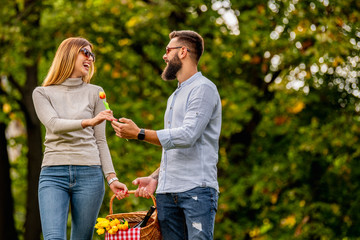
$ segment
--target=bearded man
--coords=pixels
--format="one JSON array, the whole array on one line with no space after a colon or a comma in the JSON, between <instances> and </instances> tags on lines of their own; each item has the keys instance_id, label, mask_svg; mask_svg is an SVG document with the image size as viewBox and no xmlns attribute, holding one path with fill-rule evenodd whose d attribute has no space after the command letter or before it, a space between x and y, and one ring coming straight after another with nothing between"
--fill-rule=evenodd
<instances>
[{"instance_id":1,"label":"bearded man","mask_svg":"<svg viewBox=\"0 0 360 240\"><path fill-rule=\"evenodd\" d=\"M216 85L205 77L197 69L199 61L204 49L204 42L202 37L194 31L185 30L183 31L174 31L169 34L170 40L163 58L167 65L161 76L166 81L177 79L178 87L168 99L164 120L164 129L160 130L141 129L130 119L122 118L117 122L113 121L112 125L118 137L128 139L136 139L148 142L162 147L162 157L160 166L151 176L134 179L133 184L138 185L135 196L148 197L156 191L156 199L159 223L164 240L203 239L213 239L215 217L217 209L219 189L217 175L218 149L222 118L221 109L221 101Z\"/></svg>"}]
</instances>

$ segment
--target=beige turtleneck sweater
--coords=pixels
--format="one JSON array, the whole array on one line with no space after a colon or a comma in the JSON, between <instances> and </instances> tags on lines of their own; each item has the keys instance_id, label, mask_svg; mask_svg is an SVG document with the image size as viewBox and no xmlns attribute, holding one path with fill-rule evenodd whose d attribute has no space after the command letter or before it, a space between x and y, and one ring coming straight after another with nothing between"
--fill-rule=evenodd
<instances>
[{"instance_id":1,"label":"beige turtleneck sweater","mask_svg":"<svg viewBox=\"0 0 360 240\"><path fill-rule=\"evenodd\" d=\"M92 118L105 109L101 99L99 97L99 92L104 90L101 87L83 82L81 78L70 78L65 80L62 84L35 88L33 92L33 100L36 112L39 119L46 128L45 143L44 141L45 149L42 166L65 165L101 165L105 176L111 173L115 173L107 142L105 133L106 121L94 127L82 128L81 124L82 120Z\"/></svg>"}]
</instances>

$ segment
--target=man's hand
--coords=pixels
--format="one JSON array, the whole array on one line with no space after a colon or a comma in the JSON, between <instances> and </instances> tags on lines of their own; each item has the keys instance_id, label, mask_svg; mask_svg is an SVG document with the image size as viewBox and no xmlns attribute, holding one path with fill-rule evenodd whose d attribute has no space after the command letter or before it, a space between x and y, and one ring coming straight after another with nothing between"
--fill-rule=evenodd
<instances>
[{"instance_id":1,"label":"man's hand","mask_svg":"<svg viewBox=\"0 0 360 240\"><path fill-rule=\"evenodd\" d=\"M117 136L121 138L130 139L137 139L137 137L140 131L140 128L130 119L125 118L121 118L120 117L119 122L114 121L113 120L111 124L115 131Z\"/></svg>"},{"instance_id":2,"label":"man's hand","mask_svg":"<svg viewBox=\"0 0 360 240\"><path fill-rule=\"evenodd\" d=\"M132 182L134 185L138 185L138 187L135 193L135 196L138 197L150 198L150 194L154 194L155 191L158 183L158 181L152 177L142 177L136 179Z\"/></svg>"}]
</instances>

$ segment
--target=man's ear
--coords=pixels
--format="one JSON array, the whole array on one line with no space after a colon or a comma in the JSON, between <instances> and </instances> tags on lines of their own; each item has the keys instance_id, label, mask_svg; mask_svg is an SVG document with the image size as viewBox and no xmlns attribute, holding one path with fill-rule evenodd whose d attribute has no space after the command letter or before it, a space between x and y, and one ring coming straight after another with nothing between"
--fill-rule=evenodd
<instances>
[{"instance_id":1,"label":"man's ear","mask_svg":"<svg viewBox=\"0 0 360 240\"><path fill-rule=\"evenodd\" d=\"M183 48L180 49L179 54L180 54L179 58L182 59L184 59L187 55L189 58L187 49L183 47Z\"/></svg>"}]
</instances>

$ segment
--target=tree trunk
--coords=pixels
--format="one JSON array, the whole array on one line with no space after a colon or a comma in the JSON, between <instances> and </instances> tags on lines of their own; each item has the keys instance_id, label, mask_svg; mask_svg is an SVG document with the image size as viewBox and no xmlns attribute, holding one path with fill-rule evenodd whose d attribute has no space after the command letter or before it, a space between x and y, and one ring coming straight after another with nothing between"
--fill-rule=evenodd
<instances>
[{"instance_id":1,"label":"tree trunk","mask_svg":"<svg viewBox=\"0 0 360 240\"><path fill-rule=\"evenodd\" d=\"M11 190L10 167L9 159L7 149L7 142L5 134L6 124L1 122L0 125L0 186L1 191L0 206L0 239L14 240L18 239L17 233L15 227L13 215L14 209L13 199Z\"/></svg>"},{"instance_id":2,"label":"tree trunk","mask_svg":"<svg viewBox=\"0 0 360 240\"><path fill-rule=\"evenodd\" d=\"M36 115L32 100L32 91L38 84L38 66L40 54L39 47L31 44L25 54L26 59L31 59L33 62L25 67L26 75L26 82L23 89L21 103L26 121L27 139L28 151L27 155L28 163L28 172L27 179L28 183L26 209L25 230L24 240L39 240L41 235L41 226L38 201L38 183L42 159L42 149L41 126L39 121ZM29 13L28 24L23 30L25 35L31 37L33 41L40 41L41 36L40 25L40 19L42 7L42 1L36 0L25 0L25 8Z\"/></svg>"},{"instance_id":3,"label":"tree trunk","mask_svg":"<svg viewBox=\"0 0 360 240\"><path fill-rule=\"evenodd\" d=\"M33 66L26 68L27 78L27 82L22 101L25 107L25 111L28 151L27 155L28 161L28 174L27 179L28 183L27 196L26 216L25 225L25 240L40 240L41 228L38 200L38 182L43 154L42 153L41 125L36 115L32 100L32 91L37 85L38 74L37 69L38 65L36 64Z\"/></svg>"}]
</instances>

